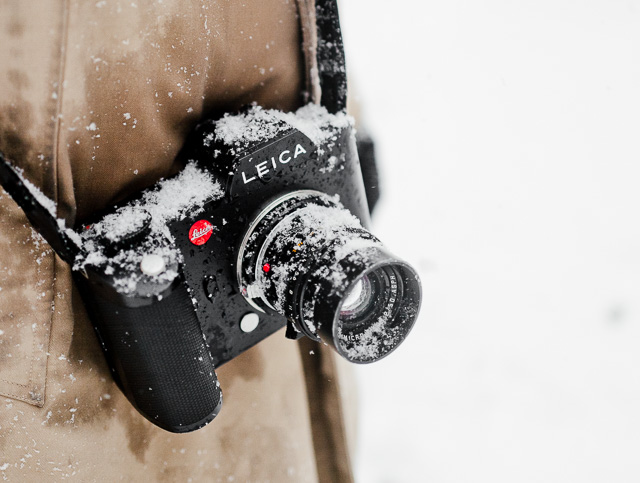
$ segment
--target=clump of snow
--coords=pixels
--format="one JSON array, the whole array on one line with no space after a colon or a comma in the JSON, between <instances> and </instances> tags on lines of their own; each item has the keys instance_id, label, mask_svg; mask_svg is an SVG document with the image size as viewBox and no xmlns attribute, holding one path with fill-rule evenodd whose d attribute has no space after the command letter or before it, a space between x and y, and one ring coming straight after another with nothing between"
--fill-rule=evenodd
<instances>
[{"instance_id":1,"label":"clump of snow","mask_svg":"<svg viewBox=\"0 0 640 483\"><path fill-rule=\"evenodd\" d=\"M42 193L42 191L27 179L24 175L24 171L20 168L14 166L14 170L16 171L24 185L25 185L33 197L55 218L57 209L55 202Z\"/></svg>"},{"instance_id":2,"label":"clump of snow","mask_svg":"<svg viewBox=\"0 0 640 483\"><path fill-rule=\"evenodd\" d=\"M242 148L250 143L266 141L290 129L291 126L303 133L315 144L319 146L334 137L337 131L353 125L353 119L344 113L330 114L325 107L314 104L307 104L293 113L287 113L277 110L264 109L260 106L254 105L245 113L237 115L228 114L216 122L215 131L215 138L211 136L205 140L205 144L209 143L214 140L221 141L227 145Z\"/></svg>"},{"instance_id":3,"label":"clump of snow","mask_svg":"<svg viewBox=\"0 0 640 483\"><path fill-rule=\"evenodd\" d=\"M203 210L205 202L220 198L223 194L223 189L210 173L197 167L194 162L190 162L177 176L161 181L153 188L143 193L141 197L107 215L100 221L88 227L81 235L85 252L75 260L74 270L82 270L90 266L103 268L105 274L114 275L114 283L118 291L125 294L134 292L140 280L150 278L157 282L169 282L179 275L175 270L169 269L157 275L151 276L143 274L139 268L143 257L149 254L160 255L168 266L176 266L182 259L167 225L170 221L185 219L186 215L195 216ZM148 224L148 232L143 240L133 246L120 249L114 255L108 252L111 243L120 241L144 228Z\"/></svg>"},{"instance_id":4,"label":"clump of snow","mask_svg":"<svg viewBox=\"0 0 640 483\"><path fill-rule=\"evenodd\" d=\"M69 228L64 228L65 233L78 247L82 247L83 241L82 243L82 239L78 233L73 230Z\"/></svg>"},{"instance_id":5,"label":"clump of snow","mask_svg":"<svg viewBox=\"0 0 640 483\"><path fill-rule=\"evenodd\" d=\"M353 125L354 121L352 117L343 112L336 114L330 114L324 106L313 104L308 104L299 109L294 113L285 113L279 112L279 118L289 123L308 137L317 145L319 145L334 136L337 129L343 129Z\"/></svg>"},{"instance_id":6,"label":"clump of snow","mask_svg":"<svg viewBox=\"0 0 640 483\"><path fill-rule=\"evenodd\" d=\"M257 142L268 139L288 130L288 126L277 118L272 110L266 110L258 106L253 106L248 113L236 115L227 114L216 123L215 131L215 139L221 141L228 145L235 145L239 146L251 142ZM211 136L210 141L214 139Z\"/></svg>"},{"instance_id":7,"label":"clump of snow","mask_svg":"<svg viewBox=\"0 0 640 483\"><path fill-rule=\"evenodd\" d=\"M288 286L298 275L307 273L311 258L319 254L329 242L343 243L348 239L346 231L351 228L355 230L362 229L359 220L341 205L329 207L315 204L309 204L284 217L276 226L265 243L264 256L269 257L279 253L292 253L291 259L287 263L281 262L273 266L269 273L259 272L256 282L264 294L273 288L277 296L271 303L279 311L283 311L288 295ZM332 274L335 282L340 283L340 275ZM336 196L333 202L338 203ZM264 262L270 262L265 258Z\"/></svg>"},{"instance_id":8,"label":"clump of snow","mask_svg":"<svg viewBox=\"0 0 640 483\"><path fill-rule=\"evenodd\" d=\"M162 181L156 189L145 193L142 200L138 206L148 212L152 217L151 226L157 229L165 226L169 221L180 220L184 219L187 215L194 216L201 212L206 201L221 198L225 192L219 182L208 172L198 168L194 162L189 162L180 174L173 178Z\"/></svg>"},{"instance_id":9,"label":"clump of snow","mask_svg":"<svg viewBox=\"0 0 640 483\"><path fill-rule=\"evenodd\" d=\"M103 237L113 241L121 238L140 229L146 222L150 222L151 232L157 232L168 233L166 226L168 222L183 219L186 215L194 216L201 212L206 201L219 198L223 195L223 189L210 173L197 167L194 162L190 162L177 176L158 183L154 189L144 192L141 198L104 217L100 222L92 225L89 230L85 231L82 235L85 240L93 240Z\"/></svg>"},{"instance_id":10,"label":"clump of snow","mask_svg":"<svg viewBox=\"0 0 640 483\"><path fill-rule=\"evenodd\" d=\"M330 172L332 172L335 168L338 162L338 157L334 156L332 156L328 158L327 162L327 166L320 168L319 171L324 174ZM344 158L344 153L342 155Z\"/></svg>"},{"instance_id":11,"label":"clump of snow","mask_svg":"<svg viewBox=\"0 0 640 483\"><path fill-rule=\"evenodd\" d=\"M110 241L117 242L131 233L138 231L144 226L145 222L149 222L150 215L144 210L136 206L126 206L119 209L115 212L107 215L98 223L92 226L92 235L105 238Z\"/></svg>"},{"instance_id":12,"label":"clump of snow","mask_svg":"<svg viewBox=\"0 0 640 483\"><path fill-rule=\"evenodd\" d=\"M403 334L402 329L395 327L389 327L389 317L382 315L377 321L366 328L363 332L356 335L343 333L342 326L338 326L338 342L341 349L350 360L364 362L373 361L378 359L400 342Z\"/></svg>"},{"instance_id":13,"label":"clump of snow","mask_svg":"<svg viewBox=\"0 0 640 483\"><path fill-rule=\"evenodd\" d=\"M382 247L381 242L373 238L367 238L353 237L345 240L343 244L337 248L334 254L335 260L339 261L351 254L371 248L378 248Z\"/></svg>"}]
</instances>

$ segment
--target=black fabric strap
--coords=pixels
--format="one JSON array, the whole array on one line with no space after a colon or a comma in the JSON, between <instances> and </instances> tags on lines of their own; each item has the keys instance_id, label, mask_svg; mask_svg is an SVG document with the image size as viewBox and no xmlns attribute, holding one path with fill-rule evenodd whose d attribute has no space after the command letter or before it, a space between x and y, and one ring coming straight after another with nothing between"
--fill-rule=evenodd
<instances>
[{"instance_id":1,"label":"black fabric strap","mask_svg":"<svg viewBox=\"0 0 640 483\"><path fill-rule=\"evenodd\" d=\"M35 194L31 192L21 175L6 159L0 151L0 184L18 204L23 210L30 222L45 239L58 255L66 262L72 265L76 257L80 253L81 249L65 232L54 215L48 211Z\"/></svg>"},{"instance_id":2,"label":"black fabric strap","mask_svg":"<svg viewBox=\"0 0 640 483\"><path fill-rule=\"evenodd\" d=\"M329 112L334 114L346 110L347 79L346 75L345 58L337 4L337 0L316 0L316 15L318 42L317 55L318 71L321 89L321 105L325 106Z\"/></svg>"}]
</instances>

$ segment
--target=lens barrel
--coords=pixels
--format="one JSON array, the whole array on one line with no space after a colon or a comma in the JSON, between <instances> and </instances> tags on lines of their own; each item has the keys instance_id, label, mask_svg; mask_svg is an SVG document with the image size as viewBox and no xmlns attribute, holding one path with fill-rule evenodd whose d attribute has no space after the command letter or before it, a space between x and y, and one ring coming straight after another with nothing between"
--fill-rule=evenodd
<instances>
[{"instance_id":1,"label":"lens barrel","mask_svg":"<svg viewBox=\"0 0 640 483\"><path fill-rule=\"evenodd\" d=\"M278 313L286 317L298 331L309 337L332 345L347 360L358 363L374 362L394 350L406 337L416 320L421 302L421 288L418 276L412 267L390 254L378 239L361 226L359 220L340 204L337 198L316 191L302 190L287 194L271 202L257 215L245 234L238 252L237 275L241 291L249 303L261 311Z\"/></svg>"}]
</instances>

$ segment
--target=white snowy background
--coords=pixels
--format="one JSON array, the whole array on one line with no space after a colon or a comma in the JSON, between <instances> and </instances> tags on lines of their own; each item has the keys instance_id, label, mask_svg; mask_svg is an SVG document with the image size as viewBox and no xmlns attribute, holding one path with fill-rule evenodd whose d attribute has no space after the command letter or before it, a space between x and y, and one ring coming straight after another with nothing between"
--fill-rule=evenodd
<instances>
[{"instance_id":1,"label":"white snowy background","mask_svg":"<svg viewBox=\"0 0 640 483\"><path fill-rule=\"evenodd\" d=\"M388 358L373 365L356 367L360 385L360 436L356 470L360 483L426 482L640 482L640 2L605 0L593 1L545 0L532 2L474 1L343 0L341 8L350 72L370 130L376 136L385 195L375 216L376 233L397 253L418 266L423 281L424 301L420 320L403 346Z\"/></svg>"}]
</instances>

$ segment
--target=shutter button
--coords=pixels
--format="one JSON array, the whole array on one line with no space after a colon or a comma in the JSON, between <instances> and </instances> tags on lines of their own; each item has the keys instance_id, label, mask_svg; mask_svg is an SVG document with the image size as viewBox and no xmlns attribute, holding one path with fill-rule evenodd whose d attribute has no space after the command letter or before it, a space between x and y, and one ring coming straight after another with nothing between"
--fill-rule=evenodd
<instances>
[{"instance_id":1,"label":"shutter button","mask_svg":"<svg viewBox=\"0 0 640 483\"><path fill-rule=\"evenodd\" d=\"M150 276L154 276L162 273L165 269L165 262L163 258L159 255L153 254L148 254L143 256L140 264L140 268L143 273Z\"/></svg>"}]
</instances>

